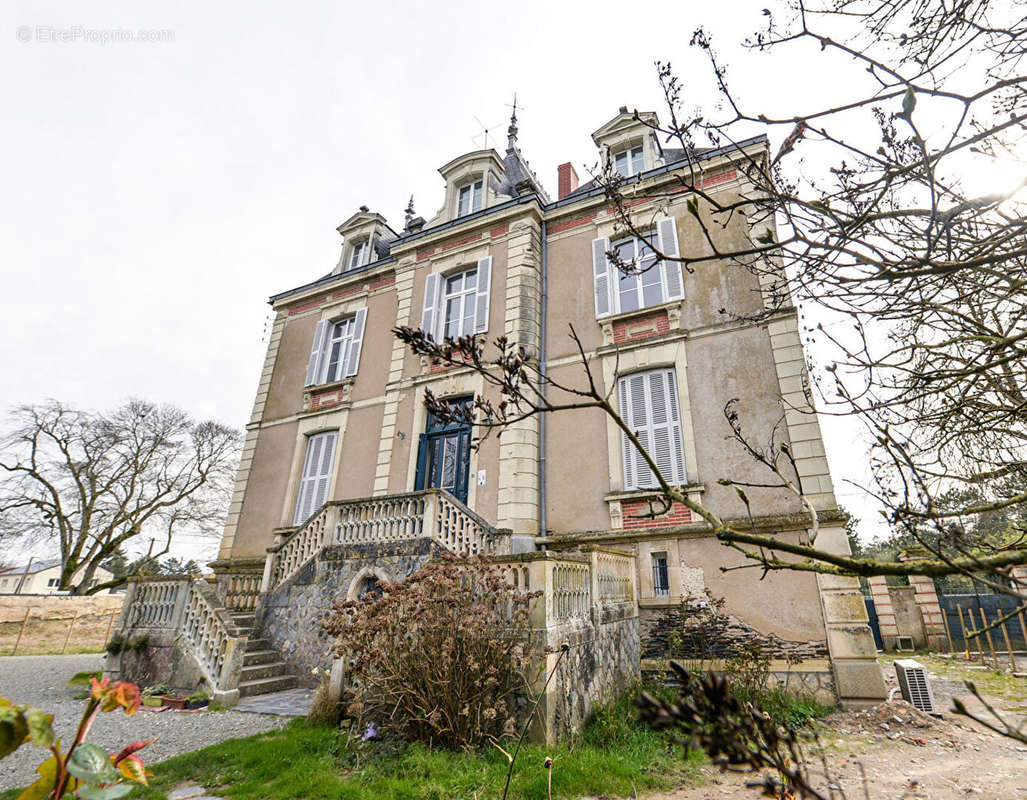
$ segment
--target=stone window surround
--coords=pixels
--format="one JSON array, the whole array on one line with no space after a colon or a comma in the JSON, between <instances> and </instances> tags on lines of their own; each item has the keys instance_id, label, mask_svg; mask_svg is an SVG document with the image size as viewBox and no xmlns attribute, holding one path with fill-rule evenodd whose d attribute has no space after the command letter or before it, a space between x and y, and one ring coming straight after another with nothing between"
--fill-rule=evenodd
<instances>
[{"instance_id":1,"label":"stone window surround","mask_svg":"<svg viewBox=\"0 0 1027 800\"><path fill-rule=\"evenodd\" d=\"M612 349L608 352L600 354L604 383L608 387L615 386L618 378L631 373L650 369L671 368L675 370L678 389L679 414L684 452L685 470L691 486L698 484L697 456L687 378L687 365L684 336L673 341L647 345L644 339L637 347ZM609 485L612 494L623 494L623 470L621 448L621 432L612 419L607 418L607 446ZM619 504L619 499L611 502L611 527L614 527L612 502Z\"/></svg>"},{"instance_id":2,"label":"stone window surround","mask_svg":"<svg viewBox=\"0 0 1027 800\"><path fill-rule=\"evenodd\" d=\"M369 578L374 578L380 583L390 582L392 580L382 569L375 567L364 567L355 575L346 591L346 599L351 601L359 599L358 593L365 580Z\"/></svg>"},{"instance_id":3,"label":"stone window surround","mask_svg":"<svg viewBox=\"0 0 1027 800\"><path fill-rule=\"evenodd\" d=\"M621 129L603 137L599 145L600 149L601 163L605 164L608 157L612 168L614 155L623 150L639 146L643 146L643 173L661 165L663 160L655 145L653 134L641 123L641 122L626 125ZM639 173L635 173L627 179L636 178Z\"/></svg>"},{"instance_id":4,"label":"stone window surround","mask_svg":"<svg viewBox=\"0 0 1027 800\"><path fill-rule=\"evenodd\" d=\"M292 524L306 450L307 441L310 436L334 430L338 432L333 464L333 474L330 480L327 496L329 500L334 499L341 463L341 453L348 419L349 407L336 406L330 410L298 419L296 441L280 518L279 528L291 528Z\"/></svg>"},{"instance_id":5,"label":"stone window surround","mask_svg":"<svg viewBox=\"0 0 1027 800\"><path fill-rule=\"evenodd\" d=\"M439 274L441 281L463 271L476 268L478 261L491 255L490 241L484 241L457 248L445 254L434 257L429 261L427 270L417 270L415 280L419 282L421 290L421 296L418 303L411 303L411 319L409 324L417 328L421 323L421 310L423 306L424 288L428 274ZM421 376L429 376L431 369L430 360L425 356L420 356ZM489 291L491 295L494 291L496 272L493 268ZM474 335L485 337L487 333ZM412 480L407 484L413 486Z\"/></svg>"},{"instance_id":6,"label":"stone window surround","mask_svg":"<svg viewBox=\"0 0 1027 800\"><path fill-rule=\"evenodd\" d=\"M496 188L499 184L500 176L503 164L492 150L468 155L456 159L456 165L452 167L448 164L440 170L446 182L446 192L444 204L438 215L428 222L429 227L439 221L454 220L460 218L457 212L460 188L478 180L483 180L481 211L496 203Z\"/></svg>"},{"instance_id":7,"label":"stone window surround","mask_svg":"<svg viewBox=\"0 0 1027 800\"><path fill-rule=\"evenodd\" d=\"M337 301L326 304L321 309L319 320L327 321L333 324L356 314L359 309L366 306L366 302L369 292L363 291ZM343 391L342 401L347 402L357 376L349 376L336 381L304 387L302 392L301 406L302 412L308 412L311 408L313 394L341 387ZM367 333L365 329L365 338Z\"/></svg>"},{"instance_id":8,"label":"stone window surround","mask_svg":"<svg viewBox=\"0 0 1027 800\"><path fill-rule=\"evenodd\" d=\"M414 410L410 436L411 440L406 482L409 491L415 491L416 472L420 435L425 432L428 412L424 404L424 389L429 388L440 399L482 395L484 388L484 378L467 368L462 368L457 372L437 374L415 379L414 394ZM468 491L467 506L477 512L475 506L477 482L476 477L478 469L478 452L472 448L468 470ZM492 480L498 480L498 474Z\"/></svg>"},{"instance_id":9,"label":"stone window surround","mask_svg":"<svg viewBox=\"0 0 1027 800\"><path fill-rule=\"evenodd\" d=\"M679 605L685 598L703 596L706 587L702 567L688 568L681 560L678 538L654 538L637 542L636 547L636 558L639 605L646 607L673 606ZM669 593L665 595L657 595L654 588L652 561L652 555L663 552L667 559Z\"/></svg>"}]
</instances>

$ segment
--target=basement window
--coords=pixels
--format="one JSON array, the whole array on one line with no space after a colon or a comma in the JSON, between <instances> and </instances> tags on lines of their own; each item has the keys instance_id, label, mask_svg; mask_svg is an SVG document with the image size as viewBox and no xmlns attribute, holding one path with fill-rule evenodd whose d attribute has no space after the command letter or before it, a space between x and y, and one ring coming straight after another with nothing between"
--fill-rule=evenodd
<instances>
[{"instance_id":1,"label":"basement window","mask_svg":"<svg viewBox=\"0 0 1027 800\"><path fill-rule=\"evenodd\" d=\"M667 553L665 552L651 554L653 578L654 597L669 597L670 592Z\"/></svg>"}]
</instances>

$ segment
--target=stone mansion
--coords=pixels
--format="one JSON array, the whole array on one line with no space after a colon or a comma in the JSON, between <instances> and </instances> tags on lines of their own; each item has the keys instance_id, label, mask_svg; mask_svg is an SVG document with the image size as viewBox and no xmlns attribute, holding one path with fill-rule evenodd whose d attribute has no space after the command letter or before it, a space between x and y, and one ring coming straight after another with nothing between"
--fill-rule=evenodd
<instances>
[{"instance_id":1,"label":"stone mansion","mask_svg":"<svg viewBox=\"0 0 1027 800\"><path fill-rule=\"evenodd\" d=\"M405 577L439 549L496 553L521 585L546 592L535 618L557 638L582 644L545 712L553 731L579 724L593 701L642 671L665 668L669 637L690 606L710 595L724 599L724 648L758 631L773 645L774 671L781 679L852 705L878 701L885 691L856 581L815 575L720 569L743 561L683 506L655 519L642 517L656 484L643 461L600 410L587 409L528 419L473 448L470 427L436 420L423 405L425 391L460 404L485 391L482 377L466 367L444 368L412 354L391 332L397 326L420 327L437 339L475 334L491 341L502 334L538 357L554 380L572 385L584 379L580 357L567 332L572 323L597 374L666 476L724 519L742 519L746 508L721 478L766 482L751 459L730 441L723 408L734 397L755 438L766 440L775 425L791 446L803 484L822 517L818 543L845 550L844 517L837 509L819 427L804 392L805 364L794 307L750 323L763 304L760 282L745 270L711 261L685 272L676 261L626 276L609 264L608 251L646 261L644 241L621 237L602 189L580 181L570 162L558 167L557 196L551 199L520 153L514 118L504 154L488 149L462 154L438 169L445 187L440 210L427 221L409 211L401 229L364 206L338 226L342 251L334 269L270 299L275 316L213 581L132 583L121 625L125 637L145 627L160 648L147 665L120 663L123 674L156 673L212 683L226 700L288 686L328 657L318 623L336 598L358 596L379 580ZM640 117L623 109L591 135L600 159L610 158L662 252L673 254L709 248L682 194L646 199L687 166L684 152L665 148ZM765 157L769 143L759 137L700 155L704 191L733 196L746 189L740 160ZM783 490L752 489L758 529L795 539L810 525L796 498ZM750 226L740 214L719 233L728 241L747 241Z\"/></svg>"}]
</instances>

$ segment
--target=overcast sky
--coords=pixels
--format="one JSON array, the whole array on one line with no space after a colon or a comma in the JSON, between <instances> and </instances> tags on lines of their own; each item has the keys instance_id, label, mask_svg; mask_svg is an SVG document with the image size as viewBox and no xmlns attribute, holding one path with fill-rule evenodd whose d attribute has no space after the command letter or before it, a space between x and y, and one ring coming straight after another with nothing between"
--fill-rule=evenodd
<instances>
[{"instance_id":1,"label":"overcast sky","mask_svg":"<svg viewBox=\"0 0 1027 800\"><path fill-rule=\"evenodd\" d=\"M555 197L557 164L572 160L581 176L596 157L588 134L615 114L619 105L659 111L664 107L652 62L669 59L686 82L688 104L709 105L713 97L709 69L687 43L698 24L709 27L728 56L736 87L769 103L793 101L798 82L811 97L834 82L823 61L811 70L800 50L789 61L743 52L731 46L757 27L765 1L710 4L561 2L331 3L159 3L155 2L6 2L1 33L0 226L3 260L0 407L52 397L89 408L106 408L131 395L167 402L241 427L248 417L266 344L269 295L319 277L335 266L340 240L334 228L363 204L383 213L397 229L410 194L420 215L430 218L442 202L443 183L436 168L483 143L480 122L490 126L490 143L503 150L512 94L518 95L522 151ZM826 438L840 501L869 517L843 479L865 477L852 430L829 423ZM169 31L163 42L98 41L112 31Z\"/></svg>"}]
</instances>

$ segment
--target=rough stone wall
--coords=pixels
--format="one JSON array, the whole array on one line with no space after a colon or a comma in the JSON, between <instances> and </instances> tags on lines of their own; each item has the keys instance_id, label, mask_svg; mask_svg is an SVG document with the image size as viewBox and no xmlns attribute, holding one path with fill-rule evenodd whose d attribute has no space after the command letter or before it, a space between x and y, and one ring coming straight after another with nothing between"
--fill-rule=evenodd
<instances>
[{"instance_id":1,"label":"rough stone wall","mask_svg":"<svg viewBox=\"0 0 1027 800\"><path fill-rule=\"evenodd\" d=\"M551 743L558 737L580 730L596 705L611 699L639 679L640 627L634 603L593 609L593 619L576 618L548 627L546 640L553 651L548 657L547 673L556 662L562 643L570 647L554 675L547 694L545 708L546 729L544 738Z\"/></svg>"},{"instance_id":2,"label":"rough stone wall","mask_svg":"<svg viewBox=\"0 0 1027 800\"><path fill-rule=\"evenodd\" d=\"M131 629L120 633L130 644L146 637L146 646L138 649L131 648L115 655L107 654L105 661L104 672L117 679L131 681L142 688L164 682L174 689L192 692L206 684L205 678L177 632L172 631L148 630L135 631Z\"/></svg>"},{"instance_id":3,"label":"rough stone wall","mask_svg":"<svg viewBox=\"0 0 1027 800\"><path fill-rule=\"evenodd\" d=\"M309 684L317 683L311 672L315 667L323 671L331 662L330 643L322 628L322 622L330 613L336 601L347 598L347 593L355 581L373 573L378 579L397 580L407 578L427 562L435 551L435 546L425 539L391 545L357 545L328 547L283 585L262 599L257 613L259 634L271 641L273 647L289 665L296 669L301 682Z\"/></svg>"},{"instance_id":4,"label":"rough stone wall","mask_svg":"<svg viewBox=\"0 0 1027 800\"><path fill-rule=\"evenodd\" d=\"M640 613L641 643L641 658L646 659L718 659L735 657L739 654L741 646L758 637L762 640L762 654L772 659L786 659L796 661L828 658L827 642L823 640L789 641L771 634L762 634L738 618L730 615L712 615L708 607L704 607L695 602L686 601L683 605L643 609Z\"/></svg>"}]
</instances>

